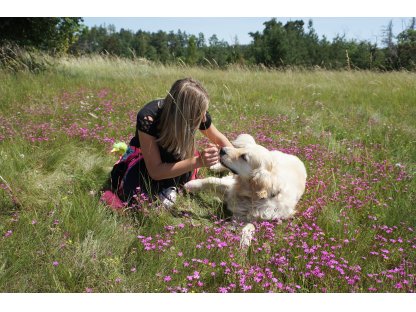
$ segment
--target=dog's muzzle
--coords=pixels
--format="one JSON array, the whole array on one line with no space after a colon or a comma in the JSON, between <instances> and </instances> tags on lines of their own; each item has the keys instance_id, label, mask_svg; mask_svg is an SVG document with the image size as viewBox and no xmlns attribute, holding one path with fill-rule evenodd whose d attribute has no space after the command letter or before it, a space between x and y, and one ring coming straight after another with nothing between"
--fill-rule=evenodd
<instances>
[{"instance_id":1,"label":"dog's muzzle","mask_svg":"<svg viewBox=\"0 0 416 312\"><path fill-rule=\"evenodd\" d=\"M231 168L227 165L225 163L222 159L222 157L226 155L226 153L221 147L220 152L220 163L225 167L231 171L233 173L237 175L238 174L235 170Z\"/></svg>"}]
</instances>

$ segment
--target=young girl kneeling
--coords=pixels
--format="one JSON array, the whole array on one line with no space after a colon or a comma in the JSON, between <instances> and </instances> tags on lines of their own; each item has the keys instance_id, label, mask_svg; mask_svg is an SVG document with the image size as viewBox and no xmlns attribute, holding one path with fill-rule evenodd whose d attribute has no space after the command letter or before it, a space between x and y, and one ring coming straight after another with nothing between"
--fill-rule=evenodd
<instances>
[{"instance_id":1,"label":"young girl kneeling","mask_svg":"<svg viewBox=\"0 0 416 312\"><path fill-rule=\"evenodd\" d=\"M232 146L228 139L213 125L210 114L208 113L209 103L209 96L204 87L197 81L191 78L185 78L175 82L165 98L151 101L138 112L135 136L131 139L129 151L134 150L139 153L140 159L126 173L122 182L122 188L117 189L119 194L125 201L129 201L136 193L138 189L153 197L157 195L165 206L172 206L176 197L177 187L189 181L199 167L208 167L215 164L219 161L219 147ZM213 143L198 153L195 146L195 136L197 129Z\"/></svg>"}]
</instances>

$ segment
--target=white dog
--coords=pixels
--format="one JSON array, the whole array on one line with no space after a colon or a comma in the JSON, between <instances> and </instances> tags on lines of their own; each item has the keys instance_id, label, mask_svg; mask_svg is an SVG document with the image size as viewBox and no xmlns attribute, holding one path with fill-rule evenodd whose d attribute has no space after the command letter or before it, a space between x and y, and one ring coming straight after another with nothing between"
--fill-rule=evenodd
<instances>
[{"instance_id":1,"label":"white dog","mask_svg":"<svg viewBox=\"0 0 416 312\"><path fill-rule=\"evenodd\" d=\"M247 223L243 229L240 246L246 249L250 244L255 228L250 222L257 220L268 220L285 219L294 215L296 205L304 192L307 174L304 164L298 157L278 151L270 151L256 143L252 136L242 133L236 140L232 142L234 147L225 147L220 150L220 163L210 168L216 171L221 171L224 167L232 171L234 175L229 175L221 178L211 177L193 180L185 184L185 189L191 192L202 191L212 191L223 199L236 220Z\"/></svg>"}]
</instances>

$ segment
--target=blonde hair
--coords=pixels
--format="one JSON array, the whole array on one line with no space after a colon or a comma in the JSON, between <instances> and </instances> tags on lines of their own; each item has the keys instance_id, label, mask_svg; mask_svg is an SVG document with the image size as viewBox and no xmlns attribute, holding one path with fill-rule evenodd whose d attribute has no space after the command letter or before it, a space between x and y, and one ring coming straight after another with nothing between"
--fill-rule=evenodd
<instances>
[{"instance_id":1,"label":"blonde hair","mask_svg":"<svg viewBox=\"0 0 416 312\"><path fill-rule=\"evenodd\" d=\"M208 94L204 87L197 81L191 78L184 78L186 79L177 80L172 86L164 101L161 114L159 127L160 135L158 142L161 146L174 155L177 159L182 160L193 156L195 149L195 133L203 119L208 108L209 102Z\"/></svg>"}]
</instances>

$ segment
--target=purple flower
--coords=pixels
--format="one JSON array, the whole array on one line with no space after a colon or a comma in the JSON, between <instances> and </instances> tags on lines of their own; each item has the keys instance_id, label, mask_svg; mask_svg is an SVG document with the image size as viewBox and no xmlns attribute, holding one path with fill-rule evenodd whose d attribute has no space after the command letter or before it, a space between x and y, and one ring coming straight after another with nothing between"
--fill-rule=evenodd
<instances>
[{"instance_id":1,"label":"purple flower","mask_svg":"<svg viewBox=\"0 0 416 312\"><path fill-rule=\"evenodd\" d=\"M194 275L192 276L196 279L199 279L200 277L200 275L198 271L194 271Z\"/></svg>"},{"instance_id":2,"label":"purple flower","mask_svg":"<svg viewBox=\"0 0 416 312\"><path fill-rule=\"evenodd\" d=\"M164 282L168 282L172 280L171 277L172 276L167 275L169 276L165 276L164 278Z\"/></svg>"},{"instance_id":3,"label":"purple flower","mask_svg":"<svg viewBox=\"0 0 416 312\"><path fill-rule=\"evenodd\" d=\"M53 261L53 266L55 266L55 267L59 265L59 262L57 261Z\"/></svg>"},{"instance_id":4,"label":"purple flower","mask_svg":"<svg viewBox=\"0 0 416 312\"><path fill-rule=\"evenodd\" d=\"M397 289L402 289L403 287L401 283L397 283L394 287Z\"/></svg>"},{"instance_id":5,"label":"purple flower","mask_svg":"<svg viewBox=\"0 0 416 312\"><path fill-rule=\"evenodd\" d=\"M13 231L12 230L8 230L4 235L4 237L8 237L12 235Z\"/></svg>"}]
</instances>

